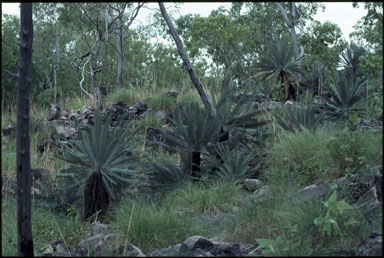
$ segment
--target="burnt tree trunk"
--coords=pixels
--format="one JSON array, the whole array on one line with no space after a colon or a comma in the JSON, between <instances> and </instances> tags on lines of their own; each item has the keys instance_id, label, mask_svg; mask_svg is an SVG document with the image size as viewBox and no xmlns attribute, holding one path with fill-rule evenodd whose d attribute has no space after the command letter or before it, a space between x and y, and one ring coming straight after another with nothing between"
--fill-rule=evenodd
<instances>
[{"instance_id":1,"label":"burnt tree trunk","mask_svg":"<svg viewBox=\"0 0 384 258\"><path fill-rule=\"evenodd\" d=\"M200 152L192 152L192 173L191 175L194 180L198 180L200 177L200 167L201 161Z\"/></svg>"},{"instance_id":2,"label":"burnt tree trunk","mask_svg":"<svg viewBox=\"0 0 384 258\"><path fill-rule=\"evenodd\" d=\"M105 211L108 207L110 203L110 199L108 194L102 182L102 176L101 172L95 172L87 181L85 187L83 201L83 218L84 220L90 217L100 210Z\"/></svg>"},{"instance_id":3,"label":"burnt tree trunk","mask_svg":"<svg viewBox=\"0 0 384 258\"><path fill-rule=\"evenodd\" d=\"M33 32L32 7L32 3L20 3L20 34L19 57L17 100L17 120L16 137L17 167L17 218L18 240L17 246L18 252L18 256L34 257L31 217L31 184L30 161L30 149L29 126L29 117L30 103L29 105L31 67Z\"/></svg>"},{"instance_id":4,"label":"burnt tree trunk","mask_svg":"<svg viewBox=\"0 0 384 258\"><path fill-rule=\"evenodd\" d=\"M214 112L211 103L210 103L206 93L203 86L200 81L197 75L190 62L190 60L187 54L184 49L183 44L179 36L176 31L172 22L169 17L164 5L162 2L159 2L159 6L161 11L161 13L167 24L171 34L177 46L178 51L182 59L191 79L191 80L198 92L207 111L210 112L211 118L214 114Z\"/></svg>"}]
</instances>

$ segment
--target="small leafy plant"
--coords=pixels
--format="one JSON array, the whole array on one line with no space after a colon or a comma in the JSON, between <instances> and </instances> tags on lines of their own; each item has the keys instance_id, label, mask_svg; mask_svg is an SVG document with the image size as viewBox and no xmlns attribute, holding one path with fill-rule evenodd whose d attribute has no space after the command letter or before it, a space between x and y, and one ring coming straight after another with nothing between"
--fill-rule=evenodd
<instances>
[{"instance_id":1,"label":"small leafy plant","mask_svg":"<svg viewBox=\"0 0 384 258\"><path fill-rule=\"evenodd\" d=\"M325 215L318 217L314 219L314 224L319 227L319 228L323 236L326 232L329 237L332 232L332 227L335 233L340 236L343 242L344 236L339 226L339 223L344 210L350 210L354 208L344 201L345 199L338 201L337 198L337 194L335 190L331 195L327 201L321 203L325 206L327 210ZM345 226L350 225L356 223L352 218L348 222L344 223Z\"/></svg>"}]
</instances>

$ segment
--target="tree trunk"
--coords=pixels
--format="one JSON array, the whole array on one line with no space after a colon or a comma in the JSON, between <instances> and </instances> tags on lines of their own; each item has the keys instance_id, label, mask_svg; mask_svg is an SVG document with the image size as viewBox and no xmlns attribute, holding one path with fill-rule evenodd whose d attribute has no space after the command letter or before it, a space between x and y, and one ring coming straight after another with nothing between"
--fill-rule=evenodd
<instances>
[{"instance_id":1,"label":"tree trunk","mask_svg":"<svg viewBox=\"0 0 384 258\"><path fill-rule=\"evenodd\" d=\"M192 152L192 172L191 176L195 179L193 180L198 180L200 177L199 173L200 171L200 166L201 162L200 157L200 152Z\"/></svg>"},{"instance_id":2,"label":"tree trunk","mask_svg":"<svg viewBox=\"0 0 384 258\"><path fill-rule=\"evenodd\" d=\"M285 73L282 75L282 79L284 87L285 98L284 101L285 103L289 98L289 83L287 75Z\"/></svg>"},{"instance_id":3,"label":"tree trunk","mask_svg":"<svg viewBox=\"0 0 384 258\"><path fill-rule=\"evenodd\" d=\"M20 3L20 30L19 63L18 79L17 102L17 118L16 141L17 163L17 214L18 242L17 244L18 256L27 256L34 257L32 233L31 214L31 185L30 162L30 149L29 126L29 115L30 105L29 105L31 66L33 35L32 3Z\"/></svg>"},{"instance_id":4,"label":"tree trunk","mask_svg":"<svg viewBox=\"0 0 384 258\"><path fill-rule=\"evenodd\" d=\"M122 18L120 15L116 21L117 25L116 26L115 32L116 42L116 47L118 60L117 73L117 88L120 89L122 88L123 75L124 63L123 41L123 35L122 22Z\"/></svg>"},{"instance_id":5,"label":"tree trunk","mask_svg":"<svg viewBox=\"0 0 384 258\"><path fill-rule=\"evenodd\" d=\"M85 186L83 200L83 220L87 219L99 211L105 211L108 207L110 203L110 198L102 182L102 176L101 172L97 172L91 175Z\"/></svg>"},{"instance_id":6,"label":"tree trunk","mask_svg":"<svg viewBox=\"0 0 384 258\"><path fill-rule=\"evenodd\" d=\"M106 79L106 83L107 91L109 92L110 87L109 82L109 63L108 46L109 37L108 28L108 11L109 7L108 4L105 8L105 50L106 68L107 69L106 74L107 72Z\"/></svg>"},{"instance_id":7,"label":"tree trunk","mask_svg":"<svg viewBox=\"0 0 384 258\"><path fill-rule=\"evenodd\" d=\"M177 46L180 55L188 72L193 84L197 90L207 111L210 112L211 118L214 114L214 111L205 91L203 86L200 81L197 75L190 62L190 60L187 54L184 49L183 44L180 38L175 29L173 24L168 15L164 5L162 2L159 2L159 6L161 11L161 13L167 24L169 28L171 34Z\"/></svg>"},{"instance_id":8,"label":"tree trunk","mask_svg":"<svg viewBox=\"0 0 384 258\"><path fill-rule=\"evenodd\" d=\"M56 23L55 37L56 43L55 47L56 47L55 55L55 59L53 72L54 82L54 102L56 105L57 101L57 75L56 70L58 69L59 57L59 52L58 54L59 48L59 35L57 25Z\"/></svg>"}]
</instances>

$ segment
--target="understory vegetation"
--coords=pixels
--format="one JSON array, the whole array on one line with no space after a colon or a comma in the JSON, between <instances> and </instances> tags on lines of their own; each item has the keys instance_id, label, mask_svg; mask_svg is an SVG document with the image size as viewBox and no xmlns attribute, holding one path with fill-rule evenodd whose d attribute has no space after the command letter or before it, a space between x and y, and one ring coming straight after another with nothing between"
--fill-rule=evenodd
<instances>
[{"instance_id":1,"label":"understory vegetation","mask_svg":"<svg viewBox=\"0 0 384 258\"><path fill-rule=\"evenodd\" d=\"M331 23L309 22L319 6L302 3L299 8L309 25L298 39L300 45L305 46L305 55L295 56L291 35L277 9L269 3L232 3L231 12L219 7L208 17L185 15L176 20L177 27L212 105L212 110L207 110L178 57L177 49L160 43L153 47L143 31L147 28L126 29L130 36L125 38L124 48L131 51L125 62L124 83L119 84L110 69L118 67L116 43L109 42L110 68L98 71L98 84L104 91L98 104L90 96L94 81L89 72L75 63L69 49L78 57L89 51L80 37L71 42L71 35L83 33L77 21L83 15L74 6L63 4L36 11L36 49L33 60L30 118L31 168L48 171L48 178L33 179L33 186L41 193L33 195L32 224L35 256L41 255L54 240L62 241L73 252L80 241L89 237L89 223L99 221L109 225L108 234L118 234L116 242L134 244L147 255L156 249L181 243L190 236L196 235L244 244L258 245L264 256L305 256L354 255L360 243L375 229L382 226L382 209L372 214L355 202L356 190L334 182L341 177L363 177L372 169L382 165L382 43L367 36L369 29L364 21L356 25L355 38L365 37L366 45L345 42L337 25ZM86 124L76 121L77 135L64 140L56 139L52 134L57 128L56 121L47 121L52 102L64 110L80 110L85 106L92 108L92 123ZM2 189L2 256L17 256L17 234L16 195ZM16 124L15 82L9 73L14 68L10 61L2 60L2 68L9 72L3 80L1 130ZM2 134L2 158L1 167L3 180L16 181L16 134L11 129L9 134ZM295 202L288 198L307 186L328 183L333 190L326 195L303 202ZM131 107L139 102L148 104L148 110L125 121L128 114L122 114L118 119L100 111L118 103ZM19 20L6 14L2 24L3 48L14 49L14 32ZM245 179L257 179L269 188L267 198L256 195L243 187ZM63 31L62 38L56 39L48 21L43 18L51 8L61 14L54 24ZM53 91L53 81L47 89L36 86L49 81L49 70L59 63L59 87ZM60 46L61 59L42 47L47 40L53 49L56 41L63 41ZM159 32L165 38L169 36L161 21L157 21L158 32L150 31L152 37ZM100 38L95 41L102 50L101 56L108 55ZM159 138L148 138L149 128L157 131ZM47 138L54 142L41 151L42 144ZM269 33L261 30L258 24L272 29ZM375 26L382 29L382 20L375 20ZM94 250L87 250L89 255L101 255ZM270 34L276 39L269 42L265 33ZM278 19L277 26L269 23L270 19ZM208 55L212 64L199 57ZM133 12L135 7L132 2L127 8ZM84 10L95 11L85 3ZM115 11L122 6L111 6ZM220 223L211 222L220 217ZM246 12L240 12L243 4ZM93 27L89 21L85 26ZM45 67L44 62L53 65Z\"/></svg>"}]
</instances>

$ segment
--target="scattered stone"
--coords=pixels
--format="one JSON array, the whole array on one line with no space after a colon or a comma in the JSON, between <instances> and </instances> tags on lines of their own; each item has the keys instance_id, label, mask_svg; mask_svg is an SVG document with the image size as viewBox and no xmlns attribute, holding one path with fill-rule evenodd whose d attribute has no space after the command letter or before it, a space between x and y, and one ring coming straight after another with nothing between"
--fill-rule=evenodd
<instances>
[{"instance_id":1,"label":"scattered stone","mask_svg":"<svg viewBox=\"0 0 384 258\"><path fill-rule=\"evenodd\" d=\"M183 253L189 253L189 252L198 248L205 250L209 249L213 247L213 243L209 240L201 236L193 236L191 237L190 237L183 242L180 248L180 252Z\"/></svg>"},{"instance_id":2,"label":"scattered stone","mask_svg":"<svg viewBox=\"0 0 384 258\"><path fill-rule=\"evenodd\" d=\"M170 91L168 92L163 93L169 96L172 97L174 97L176 99L178 95L178 92L172 91Z\"/></svg>"},{"instance_id":3,"label":"scattered stone","mask_svg":"<svg viewBox=\"0 0 384 258\"><path fill-rule=\"evenodd\" d=\"M109 226L109 225L101 223L97 221L92 223L89 226L93 234L93 235L102 234L106 233Z\"/></svg>"},{"instance_id":4,"label":"scattered stone","mask_svg":"<svg viewBox=\"0 0 384 258\"><path fill-rule=\"evenodd\" d=\"M54 134L58 136L60 140L61 139L69 139L73 137L76 133L76 129L72 127L69 127L59 126L55 128Z\"/></svg>"},{"instance_id":5,"label":"scattered stone","mask_svg":"<svg viewBox=\"0 0 384 258\"><path fill-rule=\"evenodd\" d=\"M371 232L370 236L362 241L356 253L356 256L382 256L382 247L383 249L382 240L382 228L379 229L372 232Z\"/></svg>"},{"instance_id":6,"label":"scattered stone","mask_svg":"<svg viewBox=\"0 0 384 258\"><path fill-rule=\"evenodd\" d=\"M134 257L146 257L146 256L140 249L135 246L131 244L126 244L128 245L121 244L117 250L114 250L112 253L114 257L119 256Z\"/></svg>"},{"instance_id":7,"label":"scattered stone","mask_svg":"<svg viewBox=\"0 0 384 258\"><path fill-rule=\"evenodd\" d=\"M175 257L179 256L180 251L181 243L178 244L169 246L168 248L156 249L151 253L150 252L149 257Z\"/></svg>"},{"instance_id":8,"label":"scattered stone","mask_svg":"<svg viewBox=\"0 0 384 258\"><path fill-rule=\"evenodd\" d=\"M140 115L145 112L148 108L148 104L144 102L137 102L136 104L128 108L128 112L130 115L134 115L136 116Z\"/></svg>"},{"instance_id":9,"label":"scattered stone","mask_svg":"<svg viewBox=\"0 0 384 258\"><path fill-rule=\"evenodd\" d=\"M16 134L16 125L8 125L8 127L3 129L2 130L2 135L5 136L12 136L10 135L15 136Z\"/></svg>"},{"instance_id":10,"label":"scattered stone","mask_svg":"<svg viewBox=\"0 0 384 258\"><path fill-rule=\"evenodd\" d=\"M49 121L58 119L60 115L60 108L59 106L55 104L51 104L50 106L50 110L48 120Z\"/></svg>"},{"instance_id":11,"label":"scattered stone","mask_svg":"<svg viewBox=\"0 0 384 258\"><path fill-rule=\"evenodd\" d=\"M257 179L245 179L243 183L243 188L248 191L253 192L259 189L264 185L263 182Z\"/></svg>"},{"instance_id":12,"label":"scattered stone","mask_svg":"<svg viewBox=\"0 0 384 258\"><path fill-rule=\"evenodd\" d=\"M256 201L257 202L262 202L271 199L273 199L273 195L272 191L271 191L269 186L265 185L266 186L263 186L259 189L254 192L251 196L252 196L252 200Z\"/></svg>"}]
</instances>

